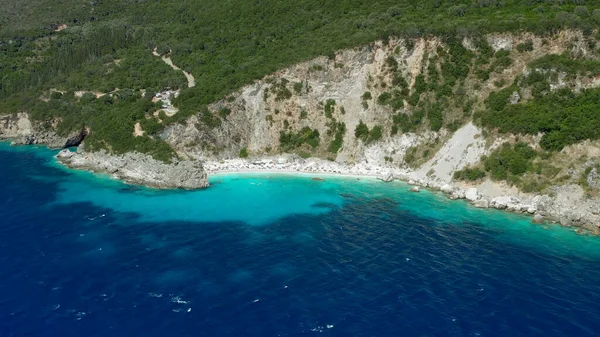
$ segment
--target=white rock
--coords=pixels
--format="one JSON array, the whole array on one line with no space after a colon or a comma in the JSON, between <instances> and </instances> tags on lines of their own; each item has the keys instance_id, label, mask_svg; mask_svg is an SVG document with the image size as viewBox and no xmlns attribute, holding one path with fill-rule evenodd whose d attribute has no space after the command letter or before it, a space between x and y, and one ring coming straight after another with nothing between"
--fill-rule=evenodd
<instances>
[{"instance_id":1,"label":"white rock","mask_svg":"<svg viewBox=\"0 0 600 337\"><path fill-rule=\"evenodd\" d=\"M420 192L420 188L418 186L414 186L410 188L410 191L413 192Z\"/></svg>"},{"instance_id":2,"label":"white rock","mask_svg":"<svg viewBox=\"0 0 600 337\"><path fill-rule=\"evenodd\" d=\"M489 207L489 203L488 200L484 199L480 199L482 200L478 200L473 203L473 206L477 208L487 208Z\"/></svg>"},{"instance_id":3,"label":"white rock","mask_svg":"<svg viewBox=\"0 0 600 337\"><path fill-rule=\"evenodd\" d=\"M448 184L443 184L445 185L441 186L440 190L445 193L449 194L453 192L453 188L452 186Z\"/></svg>"},{"instance_id":4,"label":"white rock","mask_svg":"<svg viewBox=\"0 0 600 337\"><path fill-rule=\"evenodd\" d=\"M469 188L465 193L465 198L470 201L475 201L479 199L480 197L478 193L476 188Z\"/></svg>"}]
</instances>

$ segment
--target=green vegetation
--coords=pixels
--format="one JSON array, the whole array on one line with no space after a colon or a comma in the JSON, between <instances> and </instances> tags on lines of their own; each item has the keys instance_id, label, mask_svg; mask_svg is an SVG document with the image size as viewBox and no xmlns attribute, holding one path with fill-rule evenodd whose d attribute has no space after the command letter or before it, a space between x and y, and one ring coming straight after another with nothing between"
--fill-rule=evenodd
<instances>
[{"instance_id":1,"label":"green vegetation","mask_svg":"<svg viewBox=\"0 0 600 337\"><path fill-rule=\"evenodd\" d=\"M244 147L240 149L239 156L241 158L248 158L249 154L246 148Z\"/></svg>"},{"instance_id":2,"label":"green vegetation","mask_svg":"<svg viewBox=\"0 0 600 337\"><path fill-rule=\"evenodd\" d=\"M430 128L433 131L438 131L442 128L443 124L443 115L442 106L438 103L437 103L428 108L427 112L427 116L429 120Z\"/></svg>"},{"instance_id":3,"label":"green vegetation","mask_svg":"<svg viewBox=\"0 0 600 337\"><path fill-rule=\"evenodd\" d=\"M517 50L522 53L524 52L533 51L534 48L533 43L531 40L528 40L528 41L521 43L517 45Z\"/></svg>"},{"instance_id":4,"label":"green vegetation","mask_svg":"<svg viewBox=\"0 0 600 337\"><path fill-rule=\"evenodd\" d=\"M354 133L356 138L361 140L364 142L368 141L369 135L369 129L367 125L362 122L362 119L356 127Z\"/></svg>"},{"instance_id":5,"label":"green vegetation","mask_svg":"<svg viewBox=\"0 0 600 337\"><path fill-rule=\"evenodd\" d=\"M404 113L400 113L393 116L393 124L391 134L394 135L398 133L398 131L402 131L402 133L414 132L421 125L424 118L425 114L423 109L417 109L410 115Z\"/></svg>"},{"instance_id":6,"label":"green vegetation","mask_svg":"<svg viewBox=\"0 0 600 337\"><path fill-rule=\"evenodd\" d=\"M325 104L324 107L324 113L327 118L332 118L335 110L336 101L332 99L328 99Z\"/></svg>"},{"instance_id":7,"label":"green vegetation","mask_svg":"<svg viewBox=\"0 0 600 337\"><path fill-rule=\"evenodd\" d=\"M319 146L320 140L320 136L318 130L314 130L309 127L304 127L297 133L281 131L279 140L280 142L280 148L282 152L287 152L292 151L300 147L305 144L309 145L313 149Z\"/></svg>"},{"instance_id":8,"label":"green vegetation","mask_svg":"<svg viewBox=\"0 0 600 337\"><path fill-rule=\"evenodd\" d=\"M289 99L292 97L292 93L287 87L287 83L289 82L285 79L281 79L281 81L270 88L270 92L271 91L275 93L275 100L277 101L281 101Z\"/></svg>"},{"instance_id":9,"label":"green vegetation","mask_svg":"<svg viewBox=\"0 0 600 337\"><path fill-rule=\"evenodd\" d=\"M485 171L489 173L492 179L497 180L506 180L513 181L520 176L533 169L532 161L537 155L536 151L525 143L517 143L513 146L508 143L504 143L502 146L493 152L488 157L483 160Z\"/></svg>"},{"instance_id":10,"label":"green vegetation","mask_svg":"<svg viewBox=\"0 0 600 337\"><path fill-rule=\"evenodd\" d=\"M546 150L555 151L560 150L564 147L588 139L600 139L600 114L596 113L600 108L600 89L583 90L580 94L574 94L570 89L563 89L548 93L531 101L512 105L508 105L508 98L513 88L511 87L489 96L486 103L488 107L486 111L479 114L480 121L485 127L496 128L503 133L526 134L535 135L539 133L544 133L540 143L541 147Z\"/></svg>"},{"instance_id":11,"label":"green vegetation","mask_svg":"<svg viewBox=\"0 0 600 337\"><path fill-rule=\"evenodd\" d=\"M486 172L477 168L465 168L465 169L454 172L453 177L453 179L457 180L470 181L475 181L483 178L486 176Z\"/></svg>"},{"instance_id":12,"label":"green vegetation","mask_svg":"<svg viewBox=\"0 0 600 337\"><path fill-rule=\"evenodd\" d=\"M564 54L552 54L546 55L531 62L529 66L530 68L542 71L565 72L571 77L578 75L595 76L600 74L600 61L593 59L573 59L566 53Z\"/></svg>"},{"instance_id":13,"label":"green vegetation","mask_svg":"<svg viewBox=\"0 0 600 337\"><path fill-rule=\"evenodd\" d=\"M231 113L231 110L228 108L221 108L219 111L219 116L223 119L227 118Z\"/></svg>"},{"instance_id":14,"label":"green vegetation","mask_svg":"<svg viewBox=\"0 0 600 337\"><path fill-rule=\"evenodd\" d=\"M505 143L499 148L492 152L489 156L482 159L483 165L483 170L479 168L467 168L455 172L453 178L457 180L474 181L484 178L488 174L494 180L503 180L508 181L513 184L520 183L522 177L526 172L542 174L542 167L539 165L534 165L534 159L538 158L538 153L524 142L519 142L513 145L509 143ZM534 187L529 181L528 191L533 191Z\"/></svg>"},{"instance_id":15,"label":"green vegetation","mask_svg":"<svg viewBox=\"0 0 600 337\"><path fill-rule=\"evenodd\" d=\"M329 144L328 151L334 154L338 153L341 148L342 148L343 144L343 139L346 132L346 127L345 123L341 122L336 122L334 121L328 132L329 133L334 135L334 140Z\"/></svg>"},{"instance_id":16,"label":"green vegetation","mask_svg":"<svg viewBox=\"0 0 600 337\"><path fill-rule=\"evenodd\" d=\"M301 94L302 92L303 87L303 83L301 82L296 82L298 83L294 83L293 88L295 93L297 94Z\"/></svg>"},{"instance_id":17,"label":"green vegetation","mask_svg":"<svg viewBox=\"0 0 600 337\"><path fill-rule=\"evenodd\" d=\"M362 122L362 119L355 129L355 137L361 140L367 144L380 140L383 136L382 131L382 126L376 125L370 131L367 125Z\"/></svg>"},{"instance_id":18,"label":"green vegetation","mask_svg":"<svg viewBox=\"0 0 600 337\"><path fill-rule=\"evenodd\" d=\"M94 149L104 148L114 152L135 150L153 152L168 145L155 136L130 137L135 122L145 123L154 133L167 124L180 122L200 111L202 123L211 128L219 127L226 114L207 113L203 107L224 98L242 86L284 67L322 55L332 56L334 50L366 44L380 38L386 41L392 36L406 36L406 50L414 49L414 37L431 35L445 36L449 42L449 57L441 65L441 79L436 76L433 68L409 98L404 79L397 72L398 65L395 59L388 60L387 65L394 75L388 103L396 112L406 99L414 106L419 104L422 94L433 90L443 96L450 96L454 87L468 75L473 54L460 45L460 35L475 35L492 31L531 31L544 34L562 28L581 28L587 35L600 23L599 11L581 1L454 0L442 1L377 0L366 2L347 0L326 2L314 0L284 1L144 1L122 0L89 1L76 5L69 1L49 0L5 0L0 5L0 112L35 111L37 120L60 120L61 133L86 125L91 128L90 141ZM174 117L145 122L147 111L136 100L120 97L73 99L73 92L80 90L116 93L116 88L129 93L156 92L169 88L183 90L173 103L180 109ZM160 55L170 54L173 62L196 77L196 87L187 88L185 78L150 53L155 48ZM290 99L292 92L284 82L275 85L270 92L278 100ZM60 99L56 93L46 108L35 108L40 96L45 96L52 87L65 92ZM508 63L508 58L497 58L495 68L500 69ZM301 86L295 82L291 88L295 93L301 93ZM58 24L68 24L66 29L57 32ZM311 70L322 71L324 66L315 64Z\"/></svg>"}]
</instances>

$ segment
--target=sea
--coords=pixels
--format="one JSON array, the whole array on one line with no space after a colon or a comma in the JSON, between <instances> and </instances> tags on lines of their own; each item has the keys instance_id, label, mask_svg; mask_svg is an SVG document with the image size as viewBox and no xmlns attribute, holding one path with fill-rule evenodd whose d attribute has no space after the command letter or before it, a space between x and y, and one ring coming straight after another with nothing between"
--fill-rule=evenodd
<instances>
[{"instance_id":1,"label":"sea","mask_svg":"<svg viewBox=\"0 0 600 337\"><path fill-rule=\"evenodd\" d=\"M409 186L400 182L386 183L370 178L322 176L320 181L304 175L247 174L211 176L211 187L199 191L157 190L125 184L105 176L62 168L53 157L56 152L40 147L13 147L0 142L0 336L112 336L566 336L600 336L600 238L555 225L533 225L529 217L493 210L482 210L429 191L409 192Z\"/></svg>"}]
</instances>

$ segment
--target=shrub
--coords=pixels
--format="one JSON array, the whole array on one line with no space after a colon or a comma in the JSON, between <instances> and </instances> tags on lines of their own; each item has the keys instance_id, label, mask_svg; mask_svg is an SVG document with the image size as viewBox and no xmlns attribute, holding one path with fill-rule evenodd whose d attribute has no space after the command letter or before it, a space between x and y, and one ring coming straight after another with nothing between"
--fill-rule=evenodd
<instances>
[{"instance_id":1,"label":"shrub","mask_svg":"<svg viewBox=\"0 0 600 337\"><path fill-rule=\"evenodd\" d=\"M281 131L279 139L280 143L280 149L285 152L286 151L293 150L305 144L309 145L313 149L319 146L320 140L320 136L318 130L314 130L309 127L305 127L296 133Z\"/></svg>"},{"instance_id":2,"label":"shrub","mask_svg":"<svg viewBox=\"0 0 600 337\"><path fill-rule=\"evenodd\" d=\"M427 110L427 116L429 120L430 125L430 129L433 131L438 131L442 128L443 124L443 115L442 108L440 104L435 104Z\"/></svg>"},{"instance_id":3,"label":"shrub","mask_svg":"<svg viewBox=\"0 0 600 337\"><path fill-rule=\"evenodd\" d=\"M246 148L247 147L243 147L243 149L242 147L239 153L239 157L242 158L248 158L249 154Z\"/></svg>"},{"instance_id":4,"label":"shrub","mask_svg":"<svg viewBox=\"0 0 600 337\"><path fill-rule=\"evenodd\" d=\"M333 140L330 144L328 148L328 151L335 154L339 152L343 145L343 138L345 134L346 130L346 126L343 122L341 123L335 123L334 126L335 130L334 131L335 135Z\"/></svg>"},{"instance_id":5,"label":"shrub","mask_svg":"<svg viewBox=\"0 0 600 337\"><path fill-rule=\"evenodd\" d=\"M467 7L465 4L461 4L459 5L451 6L448 11L450 15L461 17L465 15L467 11Z\"/></svg>"},{"instance_id":6,"label":"shrub","mask_svg":"<svg viewBox=\"0 0 600 337\"><path fill-rule=\"evenodd\" d=\"M229 108L221 108L219 111L219 116L222 118L226 118L230 115L231 111Z\"/></svg>"},{"instance_id":7,"label":"shrub","mask_svg":"<svg viewBox=\"0 0 600 337\"><path fill-rule=\"evenodd\" d=\"M526 41L517 45L517 50L522 53L525 52L529 51L533 51L533 42L530 40Z\"/></svg>"},{"instance_id":8,"label":"shrub","mask_svg":"<svg viewBox=\"0 0 600 337\"><path fill-rule=\"evenodd\" d=\"M371 92L367 91L361 96L361 97L363 101L369 100L373 99L372 98Z\"/></svg>"},{"instance_id":9,"label":"shrub","mask_svg":"<svg viewBox=\"0 0 600 337\"><path fill-rule=\"evenodd\" d=\"M470 181L475 181L484 178L486 175L485 171L481 170L477 168L465 168L465 169L454 172L453 177L453 179L457 180Z\"/></svg>"},{"instance_id":10,"label":"shrub","mask_svg":"<svg viewBox=\"0 0 600 337\"><path fill-rule=\"evenodd\" d=\"M301 94L303 87L303 86L302 82L296 82L298 83L294 83L293 88L296 93L297 94Z\"/></svg>"},{"instance_id":11,"label":"shrub","mask_svg":"<svg viewBox=\"0 0 600 337\"><path fill-rule=\"evenodd\" d=\"M328 99L325 104L324 107L324 112L326 117L328 118L332 118L334 116L332 116L335 110L336 101L332 99Z\"/></svg>"},{"instance_id":12,"label":"shrub","mask_svg":"<svg viewBox=\"0 0 600 337\"><path fill-rule=\"evenodd\" d=\"M391 100L392 96L389 92L384 92L380 94L377 99L378 104L382 105L386 105L389 104L390 100Z\"/></svg>"},{"instance_id":13,"label":"shrub","mask_svg":"<svg viewBox=\"0 0 600 337\"><path fill-rule=\"evenodd\" d=\"M359 123L355 129L355 131L354 133L356 138L365 141L367 141L369 137L369 129L366 124L363 123L361 119L359 122Z\"/></svg>"},{"instance_id":14,"label":"shrub","mask_svg":"<svg viewBox=\"0 0 600 337\"><path fill-rule=\"evenodd\" d=\"M491 153L489 157L484 160L484 166L486 171L490 173L493 180L509 180L509 178L515 178L522 175L532 169L532 161L537 155L536 151L526 144L521 142L512 146L508 143L504 143L501 147Z\"/></svg>"},{"instance_id":15,"label":"shrub","mask_svg":"<svg viewBox=\"0 0 600 337\"><path fill-rule=\"evenodd\" d=\"M368 138L368 143L376 142L380 140L382 137L382 127L378 125L376 125L370 130Z\"/></svg>"}]
</instances>

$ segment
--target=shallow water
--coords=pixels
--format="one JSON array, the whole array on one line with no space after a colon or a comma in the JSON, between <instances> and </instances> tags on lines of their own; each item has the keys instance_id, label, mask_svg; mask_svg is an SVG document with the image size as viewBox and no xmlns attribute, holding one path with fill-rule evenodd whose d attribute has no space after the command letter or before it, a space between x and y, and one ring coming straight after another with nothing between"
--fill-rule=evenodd
<instances>
[{"instance_id":1,"label":"shallow water","mask_svg":"<svg viewBox=\"0 0 600 337\"><path fill-rule=\"evenodd\" d=\"M600 238L578 235L570 228L532 225L527 217L491 210L476 209L432 192L410 193L404 183L383 183L373 179L332 178L317 182L306 176L228 175L212 177L210 189L195 192L159 191L123 184L105 177L63 169L54 162L51 151L40 148L12 148L0 142L1 171L0 248L0 336L301 336L305 335L376 336L594 336L600 329L600 269Z\"/></svg>"}]
</instances>

